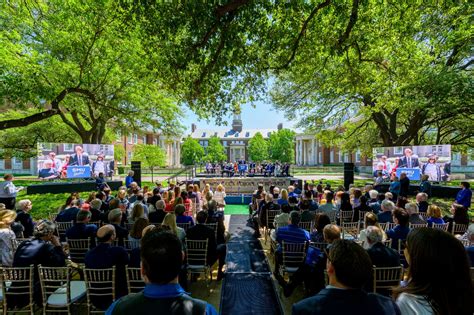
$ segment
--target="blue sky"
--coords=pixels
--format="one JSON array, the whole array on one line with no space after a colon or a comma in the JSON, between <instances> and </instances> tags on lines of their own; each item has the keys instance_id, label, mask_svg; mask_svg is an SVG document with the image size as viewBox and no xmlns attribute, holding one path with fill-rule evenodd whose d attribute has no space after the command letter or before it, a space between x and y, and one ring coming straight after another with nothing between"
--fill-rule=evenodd
<instances>
[{"instance_id":1,"label":"blue sky","mask_svg":"<svg viewBox=\"0 0 474 315\"><path fill-rule=\"evenodd\" d=\"M298 131L293 127L296 125L296 121L289 121L282 112L278 112L272 107L270 103L264 102L256 102L256 106L255 108L248 104L241 105L241 116L244 128L255 129L261 128L264 129L277 128L278 123L283 123L283 127L292 129ZM217 126L213 120L209 121L209 124L206 120L199 121L196 115L190 111L185 112L186 117L182 122L186 129L186 134L190 133L191 126L192 122L196 124L198 128L206 128L227 129L227 126ZM228 125L230 128L232 120L232 115L229 115L227 119Z\"/></svg>"}]
</instances>

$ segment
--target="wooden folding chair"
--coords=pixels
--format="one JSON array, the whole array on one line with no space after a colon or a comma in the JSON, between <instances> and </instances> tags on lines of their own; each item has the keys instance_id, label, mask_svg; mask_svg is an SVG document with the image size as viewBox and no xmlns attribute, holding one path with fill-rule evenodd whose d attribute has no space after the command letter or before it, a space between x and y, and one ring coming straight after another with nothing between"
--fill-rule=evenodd
<instances>
[{"instance_id":1,"label":"wooden folding chair","mask_svg":"<svg viewBox=\"0 0 474 315\"><path fill-rule=\"evenodd\" d=\"M359 237L359 233L360 227L359 222L345 222L341 221L342 238L345 239L350 239L357 240Z\"/></svg>"},{"instance_id":2,"label":"wooden folding chair","mask_svg":"<svg viewBox=\"0 0 474 315\"><path fill-rule=\"evenodd\" d=\"M427 223L421 224L414 224L410 223L409 226L410 229L420 228L425 227L429 226L428 225Z\"/></svg>"},{"instance_id":3,"label":"wooden folding chair","mask_svg":"<svg viewBox=\"0 0 474 315\"><path fill-rule=\"evenodd\" d=\"M306 230L311 233L313 225L313 221L309 221L307 222L301 222L297 225L301 228L305 230Z\"/></svg>"},{"instance_id":4,"label":"wooden folding chair","mask_svg":"<svg viewBox=\"0 0 474 315\"><path fill-rule=\"evenodd\" d=\"M465 234L468 228L468 225L466 224L458 224L454 222L452 224L452 234L455 235L461 235Z\"/></svg>"},{"instance_id":5,"label":"wooden folding chair","mask_svg":"<svg viewBox=\"0 0 474 315\"><path fill-rule=\"evenodd\" d=\"M111 268L105 269L84 269L86 288L87 302L88 310L89 314L96 313L103 314L105 310L97 307L96 303L99 301L108 301L103 305L108 304L105 308L112 302L115 300L115 265Z\"/></svg>"},{"instance_id":6,"label":"wooden folding chair","mask_svg":"<svg viewBox=\"0 0 474 315\"><path fill-rule=\"evenodd\" d=\"M403 265L393 267L378 267L374 266L373 270L374 286L374 293L383 293L385 296L388 290L389 293L395 287L399 286L401 280L403 276Z\"/></svg>"},{"instance_id":7,"label":"wooden folding chair","mask_svg":"<svg viewBox=\"0 0 474 315\"><path fill-rule=\"evenodd\" d=\"M354 213L352 209L351 211L339 211L339 216L341 225L344 222L353 222Z\"/></svg>"},{"instance_id":8,"label":"wooden folding chair","mask_svg":"<svg viewBox=\"0 0 474 315\"><path fill-rule=\"evenodd\" d=\"M187 269L190 274L204 274L207 285L209 285L208 276L209 273L210 280L212 280L212 276L211 267L207 263L207 259L208 239L204 240L190 240L186 239L186 255Z\"/></svg>"},{"instance_id":9,"label":"wooden folding chair","mask_svg":"<svg viewBox=\"0 0 474 315\"><path fill-rule=\"evenodd\" d=\"M333 224L337 223L336 222L337 211L335 210L331 210L333 211L329 211L325 213L327 214L329 218L331 223Z\"/></svg>"},{"instance_id":10,"label":"wooden folding chair","mask_svg":"<svg viewBox=\"0 0 474 315\"><path fill-rule=\"evenodd\" d=\"M291 243L282 241L282 263L279 270L280 274L284 276L286 272L286 274L292 274L296 272L303 262L306 256L306 251L307 243Z\"/></svg>"},{"instance_id":11,"label":"wooden folding chair","mask_svg":"<svg viewBox=\"0 0 474 315\"><path fill-rule=\"evenodd\" d=\"M449 223L439 224L433 223L432 226L432 228L435 228L443 230L447 232L448 232Z\"/></svg>"},{"instance_id":12,"label":"wooden folding chair","mask_svg":"<svg viewBox=\"0 0 474 315\"><path fill-rule=\"evenodd\" d=\"M73 221L69 222L56 222L56 227L59 237L63 240L65 239L65 235L66 231L74 225Z\"/></svg>"},{"instance_id":13,"label":"wooden folding chair","mask_svg":"<svg viewBox=\"0 0 474 315\"><path fill-rule=\"evenodd\" d=\"M129 295L131 293L137 293L143 290L145 286L145 284L142 278L141 272L141 268L137 268L127 267L127 283Z\"/></svg>"},{"instance_id":14,"label":"wooden folding chair","mask_svg":"<svg viewBox=\"0 0 474 315\"><path fill-rule=\"evenodd\" d=\"M29 267L1 267L0 279L1 279L2 294L3 314L11 314L28 313L32 315L34 314L34 309L33 290L34 286L33 282L34 276L34 266L30 265ZM23 306L19 308L18 307L9 305L9 300L24 301Z\"/></svg>"},{"instance_id":15,"label":"wooden folding chair","mask_svg":"<svg viewBox=\"0 0 474 315\"><path fill-rule=\"evenodd\" d=\"M183 228L185 232L189 229L190 225L190 222L186 222L188 223L177 223L177 226Z\"/></svg>"},{"instance_id":16,"label":"wooden folding chair","mask_svg":"<svg viewBox=\"0 0 474 315\"><path fill-rule=\"evenodd\" d=\"M281 213L281 210L268 210L266 213L266 226L264 226L265 241L265 245L266 244L268 236L270 236L271 230L275 228L274 225L274 223L275 217Z\"/></svg>"},{"instance_id":17,"label":"wooden folding chair","mask_svg":"<svg viewBox=\"0 0 474 315\"><path fill-rule=\"evenodd\" d=\"M67 239L67 243L69 248L69 255L72 262L81 264L84 263L86 253L89 251L90 247L90 240L89 238L87 239Z\"/></svg>"}]
</instances>

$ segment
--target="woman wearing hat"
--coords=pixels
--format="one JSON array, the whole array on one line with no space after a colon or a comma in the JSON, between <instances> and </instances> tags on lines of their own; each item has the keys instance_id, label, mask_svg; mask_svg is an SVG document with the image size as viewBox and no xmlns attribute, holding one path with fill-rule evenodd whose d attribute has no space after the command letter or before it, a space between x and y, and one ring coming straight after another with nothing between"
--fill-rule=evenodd
<instances>
[{"instance_id":1,"label":"woman wearing hat","mask_svg":"<svg viewBox=\"0 0 474 315\"><path fill-rule=\"evenodd\" d=\"M13 260L13 246L12 242L16 237L14 233L11 228L11 224L15 221L16 215L15 211L7 210L0 210L0 252L1 262L2 266L12 266Z\"/></svg>"}]
</instances>

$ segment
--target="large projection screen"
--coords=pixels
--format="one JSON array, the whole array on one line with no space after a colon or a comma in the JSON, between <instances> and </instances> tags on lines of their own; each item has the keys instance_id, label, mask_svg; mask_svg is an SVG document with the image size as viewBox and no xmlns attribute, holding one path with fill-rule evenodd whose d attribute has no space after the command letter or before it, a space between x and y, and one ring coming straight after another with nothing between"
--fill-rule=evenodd
<instances>
[{"instance_id":1,"label":"large projection screen","mask_svg":"<svg viewBox=\"0 0 474 315\"><path fill-rule=\"evenodd\" d=\"M400 177L401 173L406 173L409 179L414 180L421 180L422 175L427 175L429 181L449 181L451 172L451 145L446 145L405 146L393 147L379 147L373 149L373 174L375 178L380 171L385 178Z\"/></svg>"},{"instance_id":2,"label":"large projection screen","mask_svg":"<svg viewBox=\"0 0 474 315\"><path fill-rule=\"evenodd\" d=\"M64 143L38 143L38 157L37 161L38 173L39 178L47 180L56 179L87 178L98 177L101 172L106 176L112 176L114 169L114 146L107 144L86 144Z\"/></svg>"}]
</instances>

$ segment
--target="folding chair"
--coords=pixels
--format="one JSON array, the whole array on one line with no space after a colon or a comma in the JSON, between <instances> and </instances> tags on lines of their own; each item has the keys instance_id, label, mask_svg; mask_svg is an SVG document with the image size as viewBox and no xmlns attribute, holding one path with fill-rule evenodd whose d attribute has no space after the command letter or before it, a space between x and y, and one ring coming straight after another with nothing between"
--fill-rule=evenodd
<instances>
[{"instance_id":1,"label":"folding chair","mask_svg":"<svg viewBox=\"0 0 474 315\"><path fill-rule=\"evenodd\" d=\"M406 258L404 254L404 250L406 247L406 239L399 239L398 242L398 250L400 257L400 261L401 261L403 266L406 267L408 267L408 264Z\"/></svg>"},{"instance_id":2,"label":"folding chair","mask_svg":"<svg viewBox=\"0 0 474 315\"><path fill-rule=\"evenodd\" d=\"M327 249L328 243L322 242L310 242L310 246L316 247L317 248L321 250L321 251L325 251Z\"/></svg>"},{"instance_id":3,"label":"folding chair","mask_svg":"<svg viewBox=\"0 0 474 315\"><path fill-rule=\"evenodd\" d=\"M397 287L402 279L403 275L403 266L402 265L395 267L378 267L374 266L373 270L374 286L374 293L381 293L384 295L388 295L394 287Z\"/></svg>"},{"instance_id":4,"label":"folding chair","mask_svg":"<svg viewBox=\"0 0 474 315\"><path fill-rule=\"evenodd\" d=\"M11 240L12 244L13 254L15 253L19 245L23 242L27 240L29 240L29 238L16 238Z\"/></svg>"},{"instance_id":5,"label":"folding chair","mask_svg":"<svg viewBox=\"0 0 474 315\"><path fill-rule=\"evenodd\" d=\"M359 235L359 228L360 230L359 222L345 222L341 221L342 238L345 239L354 239L354 240L358 239Z\"/></svg>"},{"instance_id":6,"label":"folding chair","mask_svg":"<svg viewBox=\"0 0 474 315\"><path fill-rule=\"evenodd\" d=\"M308 231L309 232L311 232L312 231L313 221L308 221L310 222L300 222L298 225L299 227Z\"/></svg>"},{"instance_id":7,"label":"folding chair","mask_svg":"<svg viewBox=\"0 0 474 315\"><path fill-rule=\"evenodd\" d=\"M141 272L141 268L135 268L127 267L127 285L129 294L132 293L137 293L143 290L145 286L145 284L142 278Z\"/></svg>"},{"instance_id":8,"label":"folding chair","mask_svg":"<svg viewBox=\"0 0 474 315\"><path fill-rule=\"evenodd\" d=\"M410 223L409 226L410 229L420 228L425 227L429 226L428 225L427 223L421 224L414 224Z\"/></svg>"},{"instance_id":9,"label":"folding chair","mask_svg":"<svg viewBox=\"0 0 474 315\"><path fill-rule=\"evenodd\" d=\"M449 223L439 224L433 223L432 226L432 228L435 228L443 230L447 232L448 232Z\"/></svg>"},{"instance_id":10,"label":"folding chair","mask_svg":"<svg viewBox=\"0 0 474 315\"><path fill-rule=\"evenodd\" d=\"M364 222L366 214L372 211L359 211L359 220L360 222Z\"/></svg>"},{"instance_id":11,"label":"folding chair","mask_svg":"<svg viewBox=\"0 0 474 315\"><path fill-rule=\"evenodd\" d=\"M90 247L90 239L67 239L67 243L69 248L69 255L72 262L81 264L84 263L86 253L89 251Z\"/></svg>"},{"instance_id":12,"label":"folding chair","mask_svg":"<svg viewBox=\"0 0 474 315\"><path fill-rule=\"evenodd\" d=\"M418 212L418 213L423 219L424 220L426 221L427 220L429 216L428 216L427 212Z\"/></svg>"},{"instance_id":13,"label":"folding chair","mask_svg":"<svg viewBox=\"0 0 474 315\"><path fill-rule=\"evenodd\" d=\"M266 213L266 226L264 226L265 240L265 245L267 241L267 237L270 236L270 233L273 228L274 230L274 223L275 217L281 213L281 210L268 210Z\"/></svg>"},{"instance_id":14,"label":"folding chair","mask_svg":"<svg viewBox=\"0 0 474 315\"><path fill-rule=\"evenodd\" d=\"M190 222L186 222L188 223L177 223L177 226L183 228L185 232L189 229L190 225Z\"/></svg>"},{"instance_id":15,"label":"folding chair","mask_svg":"<svg viewBox=\"0 0 474 315\"><path fill-rule=\"evenodd\" d=\"M282 275L295 273L303 262L305 258L306 254L306 249L307 243L289 243L282 240L282 257L283 257L279 272Z\"/></svg>"},{"instance_id":16,"label":"folding chair","mask_svg":"<svg viewBox=\"0 0 474 315\"><path fill-rule=\"evenodd\" d=\"M336 219L337 211L335 210L331 210L333 211L329 211L325 213L327 214L329 218L331 223L334 224L336 223Z\"/></svg>"},{"instance_id":17,"label":"folding chair","mask_svg":"<svg viewBox=\"0 0 474 315\"><path fill-rule=\"evenodd\" d=\"M70 279L71 271L70 267L42 267L41 264L38 268L43 300L43 315L48 312L61 313L66 312L71 315L71 305L77 302L81 299L85 297L86 293L85 281L73 281Z\"/></svg>"},{"instance_id":18,"label":"folding chair","mask_svg":"<svg viewBox=\"0 0 474 315\"><path fill-rule=\"evenodd\" d=\"M124 248L129 252L134 249L140 247L140 241L136 241L127 239L124 239Z\"/></svg>"},{"instance_id":19,"label":"folding chair","mask_svg":"<svg viewBox=\"0 0 474 315\"><path fill-rule=\"evenodd\" d=\"M3 314L11 313L12 314L25 313L34 314L33 288L34 266L31 265L28 267L2 267L0 277L1 280L2 294ZM14 306L9 306L10 299L13 299L17 301L24 301L21 308Z\"/></svg>"},{"instance_id":20,"label":"folding chair","mask_svg":"<svg viewBox=\"0 0 474 315\"><path fill-rule=\"evenodd\" d=\"M467 224L458 224L454 222L452 224L452 234L455 235L462 235L467 232L468 226Z\"/></svg>"},{"instance_id":21,"label":"folding chair","mask_svg":"<svg viewBox=\"0 0 474 315\"><path fill-rule=\"evenodd\" d=\"M392 240L390 239L386 239L388 240L383 240L382 242L386 247L391 248L392 246Z\"/></svg>"},{"instance_id":22,"label":"folding chair","mask_svg":"<svg viewBox=\"0 0 474 315\"><path fill-rule=\"evenodd\" d=\"M396 224L395 223L391 223L387 222L389 223L380 223L381 228L386 232L387 231L395 227Z\"/></svg>"},{"instance_id":23,"label":"folding chair","mask_svg":"<svg viewBox=\"0 0 474 315\"><path fill-rule=\"evenodd\" d=\"M212 280L212 276L211 267L207 263L207 259L208 239L204 240L190 240L186 239L186 253L187 269L190 274L199 274L203 273L206 281L207 285L209 284L208 279L208 273L210 276L210 280Z\"/></svg>"},{"instance_id":24,"label":"folding chair","mask_svg":"<svg viewBox=\"0 0 474 315\"><path fill-rule=\"evenodd\" d=\"M69 222L56 222L56 228L59 236L61 240L64 240L66 231L74 225L73 221Z\"/></svg>"},{"instance_id":25,"label":"folding chair","mask_svg":"<svg viewBox=\"0 0 474 315\"><path fill-rule=\"evenodd\" d=\"M341 225L344 222L353 222L354 213L351 209L351 211L339 211L339 216Z\"/></svg>"},{"instance_id":26,"label":"folding chair","mask_svg":"<svg viewBox=\"0 0 474 315\"><path fill-rule=\"evenodd\" d=\"M98 308L96 303L100 301L104 302L104 308L107 308L115 299L115 265L111 268L105 269L84 269L86 288L87 302L88 310L89 314L93 313L97 313L104 314L105 309Z\"/></svg>"}]
</instances>

